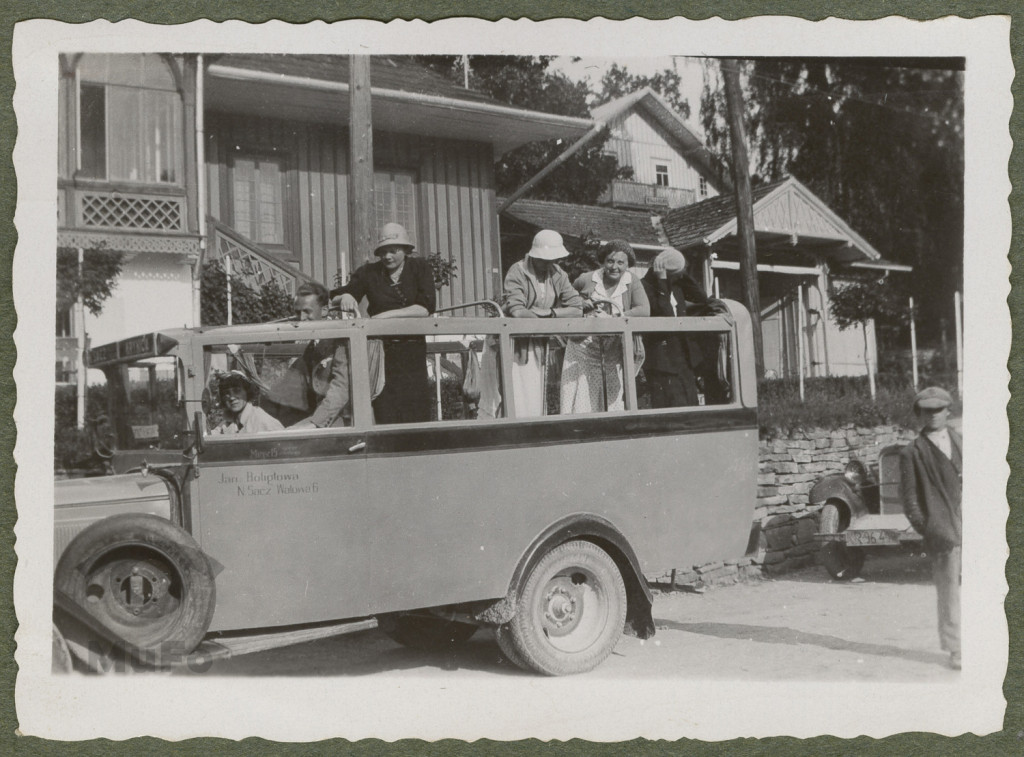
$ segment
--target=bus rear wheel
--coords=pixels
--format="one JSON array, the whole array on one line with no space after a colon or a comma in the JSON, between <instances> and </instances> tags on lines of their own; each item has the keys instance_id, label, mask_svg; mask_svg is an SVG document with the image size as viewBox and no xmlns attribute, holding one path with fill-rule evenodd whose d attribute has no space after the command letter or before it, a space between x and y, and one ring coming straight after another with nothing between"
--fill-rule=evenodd
<instances>
[{"instance_id":1,"label":"bus rear wheel","mask_svg":"<svg viewBox=\"0 0 1024 757\"><path fill-rule=\"evenodd\" d=\"M555 547L540 560L527 577L518 595L516 614L497 634L499 643L511 661L522 667L547 675L566 675L586 672L594 668L610 655L623 631L627 608L627 597L623 579L613 559L599 545L575 539Z\"/></svg>"},{"instance_id":2,"label":"bus rear wheel","mask_svg":"<svg viewBox=\"0 0 1024 757\"><path fill-rule=\"evenodd\" d=\"M478 627L474 624L418 615L402 614L395 614L378 617L378 624L382 631L393 640L401 645L420 650L433 651L446 649L468 641L475 633Z\"/></svg>"}]
</instances>

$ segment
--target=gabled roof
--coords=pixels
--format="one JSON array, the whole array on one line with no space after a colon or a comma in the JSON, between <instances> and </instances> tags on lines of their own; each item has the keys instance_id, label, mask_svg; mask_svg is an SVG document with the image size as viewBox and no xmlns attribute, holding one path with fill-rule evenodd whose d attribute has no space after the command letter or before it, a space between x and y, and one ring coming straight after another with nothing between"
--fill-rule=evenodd
<instances>
[{"instance_id":1,"label":"gabled roof","mask_svg":"<svg viewBox=\"0 0 1024 757\"><path fill-rule=\"evenodd\" d=\"M752 193L755 234L779 238L790 237L795 241L818 245L835 262L849 263L855 261L882 261L880 253L805 186L792 176L754 189ZM680 249L715 244L737 234L737 214L734 195L727 194L671 211L662 218L662 225L671 244Z\"/></svg>"},{"instance_id":2,"label":"gabled roof","mask_svg":"<svg viewBox=\"0 0 1024 757\"><path fill-rule=\"evenodd\" d=\"M672 245L680 250L707 243L713 233L730 222L734 222L737 216L735 198L731 192L670 211L662 219L663 228ZM783 180L752 189L752 199L755 205L762 198L783 184Z\"/></svg>"},{"instance_id":3,"label":"gabled roof","mask_svg":"<svg viewBox=\"0 0 1024 757\"><path fill-rule=\"evenodd\" d=\"M448 97L452 99L502 104L479 91L460 87L453 82L403 56L375 56L370 57L371 87ZM217 57L213 63L219 66L253 69L276 74L343 83L347 84L349 75L349 55L245 54L226 54Z\"/></svg>"},{"instance_id":4,"label":"gabled roof","mask_svg":"<svg viewBox=\"0 0 1024 757\"><path fill-rule=\"evenodd\" d=\"M501 103L478 91L465 89L404 57L371 55L371 110L374 126L388 131L475 141L494 145L495 157L528 142L558 138L575 139L587 133L594 125L593 120L540 112ZM348 121L349 58L340 55L227 54L208 58L205 100L207 109L342 125Z\"/></svg>"},{"instance_id":5,"label":"gabled roof","mask_svg":"<svg viewBox=\"0 0 1024 757\"><path fill-rule=\"evenodd\" d=\"M608 207L571 204L539 200L522 199L513 203L502 214L540 229L553 229L565 235L581 237L588 233L594 233L603 241L614 239L625 239L633 245L663 246L665 241L660 238L657 226L657 217L643 211L622 210Z\"/></svg>"},{"instance_id":6,"label":"gabled roof","mask_svg":"<svg viewBox=\"0 0 1024 757\"><path fill-rule=\"evenodd\" d=\"M732 183L725 168L706 146L703 134L673 109L663 97L649 87L593 108L591 112L596 121L607 124L631 109L638 109L644 111L678 141L681 153L719 192L731 189Z\"/></svg>"}]
</instances>

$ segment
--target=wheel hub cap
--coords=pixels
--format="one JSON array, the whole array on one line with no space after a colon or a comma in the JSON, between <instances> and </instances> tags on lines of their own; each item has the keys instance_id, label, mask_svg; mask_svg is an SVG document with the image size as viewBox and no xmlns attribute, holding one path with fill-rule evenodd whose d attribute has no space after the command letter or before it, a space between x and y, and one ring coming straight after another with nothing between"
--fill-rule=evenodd
<instances>
[{"instance_id":1,"label":"wheel hub cap","mask_svg":"<svg viewBox=\"0 0 1024 757\"><path fill-rule=\"evenodd\" d=\"M582 594L567 578L556 578L549 586L544 597L544 624L549 636L561 636L570 633L578 625L582 610Z\"/></svg>"}]
</instances>

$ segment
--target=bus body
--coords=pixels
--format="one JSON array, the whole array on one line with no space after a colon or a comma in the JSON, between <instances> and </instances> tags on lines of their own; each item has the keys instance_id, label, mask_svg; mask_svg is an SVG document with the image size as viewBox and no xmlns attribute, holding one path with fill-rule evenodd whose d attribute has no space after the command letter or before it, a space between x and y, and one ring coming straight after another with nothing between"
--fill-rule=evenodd
<instances>
[{"instance_id":1,"label":"bus body","mask_svg":"<svg viewBox=\"0 0 1024 757\"><path fill-rule=\"evenodd\" d=\"M697 318L588 318L568 319L450 318L326 320L190 330L149 339L125 350L101 348L92 363L105 371L117 446L138 458L148 433L157 465L121 477L166 478L170 519L207 559L216 599L199 614L202 634L276 628L374 616L387 619L398 640L429 636L442 621L444 632L497 624L502 648L517 664L546 673L579 672L602 660L622 629L621 611L640 633L653 633L646 581L713 560L741 556L748 541L755 498L757 463L756 385L749 316L741 306L728 302L728 314ZM215 375L244 368L261 388L262 407L280 415L293 397L309 393L310 377L298 392L276 388L299 380L303 352L322 339L340 347L349 362L345 426L232 435L213 433L218 414ZM79 603L104 623L119 612L152 612L155 619L182 612L189 588L171 547L144 564L142 581L121 546L115 568L105 567L115 539L108 534L74 547L58 566L57 589L87 597L89 581L102 600ZM430 421L383 424L374 421L374 345L388 361L388 341L402 338L426 343ZM643 372L644 346L659 338L688 340L690 356L701 354L700 405L654 408ZM529 409L518 371L530 349L538 358L540 409ZM173 398L174 410L132 419L132 393L148 389L150 397ZM63 542L87 525L69 499L58 497L57 529ZM524 620L531 612L555 656L535 658ZM132 622L109 623L128 643L151 642ZM596 608L617 631L590 630L583 607ZM552 563L538 600L531 582ZM183 450L179 464L166 465L167 448ZM175 386L161 392L152 364ZM186 584L175 597L160 591L176 581ZM466 393L472 374L481 390Z\"/></svg>"}]
</instances>

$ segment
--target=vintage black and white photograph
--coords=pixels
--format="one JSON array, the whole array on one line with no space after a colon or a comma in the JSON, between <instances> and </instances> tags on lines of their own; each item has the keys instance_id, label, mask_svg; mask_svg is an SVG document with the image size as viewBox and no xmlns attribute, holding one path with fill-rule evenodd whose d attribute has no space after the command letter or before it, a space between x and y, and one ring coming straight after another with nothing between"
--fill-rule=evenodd
<instances>
[{"instance_id":1,"label":"vintage black and white photograph","mask_svg":"<svg viewBox=\"0 0 1024 757\"><path fill-rule=\"evenodd\" d=\"M1005 499L1009 101L1008 22L987 19L926 22L717 21L382 24L268 25L20 24L15 41L19 245L13 274L18 315L18 714L24 732L56 738L217 735L280 738L651 738L988 732L1001 728L1006 660ZM231 715L172 705L125 719L124 706L141 698L234 703Z\"/></svg>"}]
</instances>

